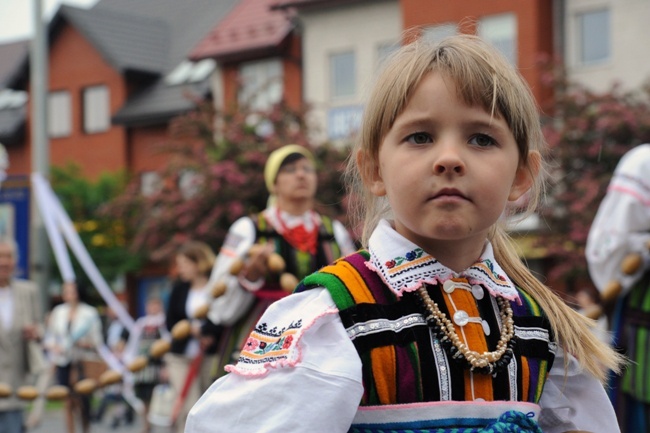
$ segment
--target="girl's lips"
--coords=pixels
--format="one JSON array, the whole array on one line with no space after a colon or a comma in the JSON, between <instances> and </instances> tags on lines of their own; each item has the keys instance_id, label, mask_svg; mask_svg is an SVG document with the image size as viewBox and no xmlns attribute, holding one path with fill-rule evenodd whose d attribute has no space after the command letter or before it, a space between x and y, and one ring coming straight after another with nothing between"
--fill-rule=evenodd
<instances>
[{"instance_id":1,"label":"girl's lips","mask_svg":"<svg viewBox=\"0 0 650 433\"><path fill-rule=\"evenodd\" d=\"M445 188L439 191L433 196L432 195L432 199L460 199L467 200L467 197L458 190Z\"/></svg>"}]
</instances>

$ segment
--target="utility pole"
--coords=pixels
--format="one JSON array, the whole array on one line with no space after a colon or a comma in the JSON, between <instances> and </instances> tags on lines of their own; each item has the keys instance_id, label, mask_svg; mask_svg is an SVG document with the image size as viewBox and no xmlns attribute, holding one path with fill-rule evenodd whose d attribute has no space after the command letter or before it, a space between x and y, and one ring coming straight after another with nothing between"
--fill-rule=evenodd
<instances>
[{"instance_id":1,"label":"utility pole","mask_svg":"<svg viewBox=\"0 0 650 433\"><path fill-rule=\"evenodd\" d=\"M48 60L47 26L43 19L43 0L32 0L33 10L33 23L34 31L30 51L30 92L31 114L31 156L32 172L39 173L45 178L49 179L49 144L47 130ZM32 187L30 211L31 215L30 246L30 278L40 286L44 308L48 296L50 273L50 259L48 243L44 224L35 201L34 188Z\"/></svg>"}]
</instances>

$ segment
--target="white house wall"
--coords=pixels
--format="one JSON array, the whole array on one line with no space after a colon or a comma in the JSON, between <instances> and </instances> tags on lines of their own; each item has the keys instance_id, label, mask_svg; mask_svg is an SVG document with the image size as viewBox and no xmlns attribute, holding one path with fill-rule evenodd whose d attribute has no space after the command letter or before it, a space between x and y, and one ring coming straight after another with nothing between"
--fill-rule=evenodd
<instances>
[{"instance_id":1,"label":"white house wall","mask_svg":"<svg viewBox=\"0 0 650 433\"><path fill-rule=\"evenodd\" d=\"M352 114L360 112L366 90L374 78L378 65L378 46L385 44L398 44L401 38L402 26L401 13L398 0L364 2L338 7L300 13L303 35L303 65L304 95L305 101L313 107L309 122L318 129L313 138L319 143L328 139L328 111L333 109ZM356 89L353 96L334 99L330 98L330 74L329 55L344 52L354 50L356 61Z\"/></svg>"},{"instance_id":2,"label":"white house wall","mask_svg":"<svg viewBox=\"0 0 650 433\"><path fill-rule=\"evenodd\" d=\"M623 89L630 90L637 89L650 78L650 58L647 54L650 37L650 1L646 0L565 0L565 35L564 54L570 78L596 91L606 91L615 83L620 83ZM608 8L610 12L610 28L611 32L610 59L603 64L591 66L580 65L578 52L579 42L578 34L579 30L577 23L576 15L582 12L595 10Z\"/></svg>"}]
</instances>

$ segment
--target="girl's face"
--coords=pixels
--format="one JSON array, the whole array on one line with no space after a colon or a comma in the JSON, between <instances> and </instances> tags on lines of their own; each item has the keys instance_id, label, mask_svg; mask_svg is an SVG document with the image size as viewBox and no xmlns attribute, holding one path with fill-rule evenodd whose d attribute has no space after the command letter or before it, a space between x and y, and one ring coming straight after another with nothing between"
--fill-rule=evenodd
<instances>
[{"instance_id":1,"label":"girl's face","mask_svg":"<svg viewBox=\"0 0 650 433\"><path fill-rule=\"evenodd\" d=\"M194 280L199 274L198 265L187 257L183 255L177 255L176 258L176 265L179 277L182 281L188 282Z\"/></svg>"},{"instance_id":2,"label":"girl's face","mask_svg":"<svg viewBox=\"0 0 650 433\"><path fill-rule=\"evenodd\" d=\"M464 251L475 260L482 251L489 230L501 215L507 202L515 200L530 188L532 178L528 169L520 165L517 144L506 122L477 106L469 106L457 97L453 82L436 73L429 73L420 82L404 110L397 118L381 144L376 168L366 181L374 195L387 197L394 214L396 231L445 263L445 255Z\"/></svg>"}]
</instances>

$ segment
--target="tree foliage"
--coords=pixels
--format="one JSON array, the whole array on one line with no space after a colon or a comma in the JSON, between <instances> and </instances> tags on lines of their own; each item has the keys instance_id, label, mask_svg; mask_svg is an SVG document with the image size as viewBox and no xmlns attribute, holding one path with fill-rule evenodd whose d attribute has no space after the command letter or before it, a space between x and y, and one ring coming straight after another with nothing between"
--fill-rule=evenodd
<instances>
[{"instance_id":1,"label":"tree foliage","mask_svg":"<svg viewBox=\"0 0 650 433\"><path fill-rule=\"evenodd\" d=\"M231 224L240 216L264 210L268 196L263 178L264 165L269 152L289 143L304 145L313 151L317 161L319 177L319 211L338 217L344 214L344 189L341 183L341 173L347 153L345 149L327 144L314 148L309 145L309 131L303 110L292 110L280 105L265 113L246 110L229 113L216 112L211 104L205 102L197 110L172 120L169 129L169 140L160 144L159 151L166 155L166 164L158 172L159 186L152 194L142 195L139 179L130 183L125 192L111 203L107 210L107 214L125 221L127 225L137 228L130 243L132 250L142 253L154 262L171 258L180 244L189 239L202 240L218 250Z\"/></svg>"},{"instance_id":2,"label":"tree foliage","mask_svg":"<svg viewBox=\"0 0 650 433\"><path fill-rule=\"evenodd\" d=\"M101 174L96 181L89 180L82 175L81 168L74 164L69 164L63 167L52 167L51 178L52 187L72 221L81 240L105 280L110 284L119 276L139 268L142 259L136 254L129 252L126 241L128 236L127 229L122 221L107 217L102 211L103 205L122 194L126 185L126 176L123 172ZM73 268L78 280L83 283L88 281L85 273L74 256L71 254Z\"/></svg>"},{"instance_id":3,"label":"tree foliage","mask_svg":"<svg viewBox=\"0 0 650 433\"><path fill-rule=\"evenodd\" d=\"M547 278L567 282L588 280L585 247L588 233L616 166L622 156L636 145L650 141L650 93L647 88L625 92L617 85L613 85L608 92L594 92L577 84L568 81L561 66L554 65L547 70L546 81L556 89L553 106L543 107L548 116L544 120L544 133L551 150L551 184L548 193L548 200L541 213L548 230L541 239L544 248L554 260Z\"/></svg>"}]
</instances>

